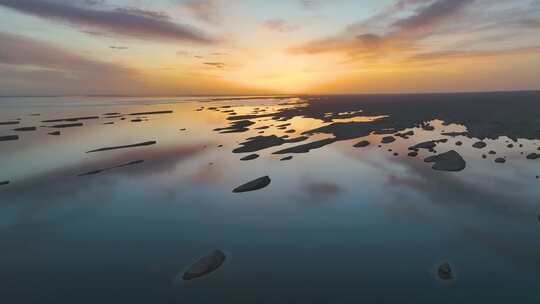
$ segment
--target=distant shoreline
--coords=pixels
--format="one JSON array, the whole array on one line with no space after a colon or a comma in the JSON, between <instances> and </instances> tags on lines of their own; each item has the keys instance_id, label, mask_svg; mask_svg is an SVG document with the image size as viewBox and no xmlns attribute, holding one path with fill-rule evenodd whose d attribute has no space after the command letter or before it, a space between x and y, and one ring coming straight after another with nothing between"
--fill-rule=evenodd
<instances>
[{"instance_id":1,"label":"distant shoreline","mask_svg":"<svg viewBox=\"0 0 540 304\"><path fill-rule=\"evenodd\" d=\"M397 95L430 95L473 94L485 94L508 93L533 93L540 92L540 88L536 90L506 90L484 91L461 91L421 92L402 92L358 93L310 94L217 94L179 95L124 95L118 94L74 95L0 95L0 98L62 98L71 97L94 98L164 98L195 97L266 97L305 97L328 96L357 96L376 95L380 96Z\"/></svg>"}]
</instances>

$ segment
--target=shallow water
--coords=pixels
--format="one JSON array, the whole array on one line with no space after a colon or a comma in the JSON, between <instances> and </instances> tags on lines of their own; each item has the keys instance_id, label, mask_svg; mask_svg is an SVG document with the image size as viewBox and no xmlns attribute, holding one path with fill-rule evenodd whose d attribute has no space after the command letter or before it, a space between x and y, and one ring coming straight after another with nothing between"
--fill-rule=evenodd
<instances>
[{"instance_id":1,"label":"shallow water","mask_svg":"<svg viewBox=\"0 0 540 304\"><path fill-rule=\"evenodd\" d=\"M0 187L0 294L11 303L84 303L129 301L133 303L214 303L218 302L245 303L355 303L360 300L382 303L406 299L413 303L447 303L489 301L500 304L517 299L519 303L538 303L540 296L536 290L540 280L540 179L540 160L527 160L525 156L537 151L540 137L535 127L540 105L530 108L540 93L484 95L387 96L383 106L365 101L379 97L218 98L212 97L160 98L0 98L0 122L21 119L19 125L0 125L0 136L19 135L20 140L0 142L0 181L11 182ZM435 153L420 149L418 157L407 157L408 147L421 142L445 138L448 142L437 144L436 153L455 150L467 161L465 170L458 172L435 171L422 159ZM177 279L193 262L216 248L225 252L228 258L220 269L201 279L185 282ZM309 138L246 153L232 153L253 136ZM59 129L61 136L50 135L52 123L42 121L98 115L99 119L81 120L83 127ZM273 180L268 187L254 192L232 193L233 188L267 174ZM305 153L272 154L280 150L326 139L332 140ZM456 278L448 282L437 279L437 267L448 260ZM256 123L231 134L214 131L244 119ZM415 136L380 145L381 137L412 130ZM86 152L106 147L130 145L156 140L154 145L90 153ZM497 101L485 116L470 109L488 99ZM432 99L436 107L415 112L417 99ZM448 137L440 133L470 131L470 136ZM15 128L37 126L37 132L15 132ZM372 145L360 149L352 146L362 140L369 140ZM128 113L174 111L169 114L128 115ZM261 157L247 162L239 159L255 152ZM482 139L489 145L482 150L471 145ZM518 119L511 113L519 112L521 101L527 109ZM435 130L422 130L420 123L429 123ZM504 165L493 162L496 157L507 157ZM123 117L106 118L105 114L119 112ZM279 161L292 154L293 160Z\"/></svg>"}]
</instances>

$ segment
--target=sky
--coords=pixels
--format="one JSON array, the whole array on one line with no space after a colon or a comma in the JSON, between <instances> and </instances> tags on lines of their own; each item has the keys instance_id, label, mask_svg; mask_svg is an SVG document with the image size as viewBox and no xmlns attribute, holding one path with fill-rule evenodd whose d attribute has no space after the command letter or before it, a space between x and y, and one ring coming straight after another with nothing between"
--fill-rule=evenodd
<instances>
[{"instance_id":1,"label":"sky","mask_svg":"<svg viewBox=\"0 0 540 304\"><path fill-rule=\"evenodd\" d=\"M209 0L0 0L0 95L172 95L319 94L484 91L540 89L540 0Z\"/></svg>"}]
</instances>

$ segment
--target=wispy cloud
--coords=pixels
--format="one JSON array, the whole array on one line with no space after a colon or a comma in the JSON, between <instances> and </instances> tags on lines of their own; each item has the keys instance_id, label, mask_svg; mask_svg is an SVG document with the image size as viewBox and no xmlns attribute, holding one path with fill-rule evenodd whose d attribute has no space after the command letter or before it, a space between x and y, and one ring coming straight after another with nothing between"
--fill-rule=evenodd
<instances>
[{"instance_id":1,"label":"wispy cloud","mask_svg":"<svg viewBox=\"0 0 540 304\"><path fill-rule=\"evenodd\" d=\"M287 32L291 32L299 29L299 26L289 24L286 20L282 19L271 19L264 22L262 23L263 27L269 30L279 32L285 33Z\"/></svg>"},{"instance_id":2,"label":"wispy cloud","mask_svg":"<svg viewBox=\"0 0 540 304\"><path fill-rule=\"evenodd\" d=\"M185 0L182 5L193 15L198 19L204 22L209 24L216 25L221 22L221 15L219 14L218 5L216 0Z\"/></svg>"},{"instance_id":3,"label":"wispy cloud","mask_svg":"<svg viewBox=\"0 0 540 304\"><path fill-rule=\"evenodd\" d=\"M17 11L22 13L69 24L87 30L92 30L125 37L144 39L187 42L206 44L216 43L216 40L200 30L188 25L174 23L167 15L160 12L154 12L131 8L121 8L113 10L103 10L95 8L95 5L87 6L68 4L43 0L0 0L0 5Z\"/></svg>"}]
</instances>

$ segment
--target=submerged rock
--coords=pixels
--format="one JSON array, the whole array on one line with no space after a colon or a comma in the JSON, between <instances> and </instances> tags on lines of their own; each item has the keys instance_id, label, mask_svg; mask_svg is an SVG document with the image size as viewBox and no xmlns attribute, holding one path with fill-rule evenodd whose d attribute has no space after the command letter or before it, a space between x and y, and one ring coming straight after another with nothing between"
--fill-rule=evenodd
<instances>
[{"instance_id":1,"label":"submerged rock","mask_svg":"<svg viewBox=\"0 0 540 304\"><path fill-rule=\"evenodd\" d=\"M480 141L475 143L471 146L478 149L482 149L486 147L488 145L484 142Z\"/></svg>"},{"instance_id":2,"label":"submerged rock","mask_svg":"<svg viewBox=\"0 0 540 304\"><path fill-rule=\"evenodd\" d=\"M100 148L101 149L92 150L85 153L90 153L106 151L113 150L121 149L138 147L154 145L158 142L154 141L149 141L147 142L140 143L129 145L119 146Z\"/></svg>"},{"instance_id":3,"label":"submerged rock","mask_svg":"<svg viewBox=\"0 0 540 304\"><path fill-rule=\"evenodd\" d=\"M500 158L496 158L494 161L497 163L502 163L500 164L505 163L506 163L506 159L501 157Z\"/></svg>"},{"instance_id":4,"label":"submerged rock","mask_svg":"<svg viewBox=\"0 0 540 304\"><path fill-rule=\"evenodd\" d=\"M391 136L387 136L382 138L381 143L386 144L392 143L392 142L396 141L395 137Z\"/></svg>"},{"instance_id":5,"label":"submerged rock","mask_svg":"<svg viewBox=\"0 0 540 304\"><path fill-rule=\"evenodd\" d=\"M259 178L242 185L238 187L233 190L234 193L240 193L258 190L266 187L271 183L271 179L267 176L266 176Z\"/></svg>"},{"instance_id":6,"label":"submerged rock","mask_svg":"<svg viewBox=\"0 0 540 304\"><path fill-rule=\"evenodd\" d=\"M428 157L424 161L428 163L436 163L431 167L435 170L442 171L448 171L455 172L464 170L466 166L466 162L461 156L460 154L453 150L452 150L445 153Z\"/></svg>"},{"instance_id":7,"label":"submerged rock","mask_svg":"<svg viewBox=\"0 0 540 304\"><path fill-rule=\"evenodd\" d=\"M257 154L252 154L247 156L246 156L240 159L242 161L246 161L253 160L259 158L259 155Z\"/></svg>"},{"instance_id":8,"label":"submerged rock","mask_svg":"<svg viewBox=\"0 0 540 304\"><path fill-rule=\"evenodd\" d=\"M539 158L540 158L540 154L534 153L532 153L528 155L527 156L526 158L531 160L535 160Z\"/></svg>"},{"instance_id":9,"label":"submerged rock","mask_svg":"<svg viewBox=\"0 0 540 304\"><path fill-rule=\"evenodd\" d=\"M2 121L1 123L0 121L0 125L16 125L20 124L20 121Z\"/></svg>"},{"instance_id":10,"label":"submerged rock","mask_svg":"<svg viewBox=\"0 0 540 304\"><path fill-rule=\"evenodd\" d=\"M358 148L366 147L370 145L370 142L366 140L364 140L354 145L353 147Z\"/></svg>"},{"instance_id":11,"label":"submerged rock","mask_svg":"<svg viewBox=\"0 0 540 304\"><path fill-rule=\"evenodd\" d=\"M208 255L201 258L196 262L190 266L186 272L182 276L183 280L191 280L205 276L213 272L223 265L225 261L226 257L224 253L219 250L215 250Z\"/></svg>"},{"instance_id":12,"label":"submerged rock","mask_svg":"<svg viewBox=\"0 0 540 304\"><path fill-rule=\"evenodd\" d=\"M51 128L65 128L78 127L82 127L83 125L83 123L70 123L68 124L60 124L51 126Z\"/></svg>"},{"instance_id":13,"label":"submerged rock","mask_svg":"<svg viewBox=\"0 0 540 304\"><path fill-rule=\"evenodd\" d=\"M439 266L438 271L438 275L441 280L445 280L445 281L454 279L453 274L450 264L447 262L446 262Z\"/></svg>"},{"instance_id":14,"label":"submerged rock","mask_svg":"<svg viewBox=\"0 0 540 304\"><path fill-rule=\"evenodd\" d=\"M19 128L13 129L15 131L24 132L35 131L38 129L35 127L23 127Z\"/></svg>"},{"instance_id":15,"label":"submerged rock","mask_svg":"<svg viewBox=\"0 0 540 304\"><path fill-rule=\"evenodd\" d=\"M10 135L8 136L0 136L0 142L3 141L9 141L18 140L19 138L19 136L17 135Z\"/></svg>"}]
</instances>

